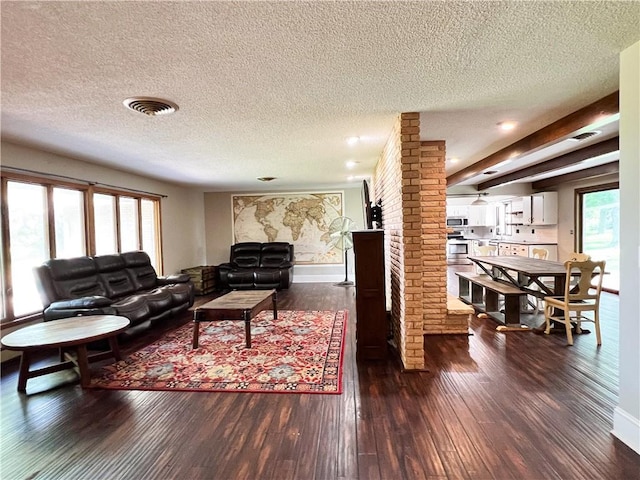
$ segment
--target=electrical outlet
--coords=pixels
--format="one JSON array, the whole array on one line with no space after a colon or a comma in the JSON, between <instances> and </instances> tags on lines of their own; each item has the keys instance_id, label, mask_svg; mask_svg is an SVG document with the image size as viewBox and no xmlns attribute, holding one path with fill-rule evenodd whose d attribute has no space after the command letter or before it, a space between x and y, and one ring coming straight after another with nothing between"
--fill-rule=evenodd
<instances>
[{"instance_id":1,"label":"electrical outlet","mask_svg":"<svg viewBox=\"0 0 640 480\"><path fill-rule=\"evenodd\" d=\"M573 235L574 234L574 230L572 228L570 231L570 235Z\"/></svg>"},{"instance_id":2,"label":"electrical outlet","mask_svg":"<svg viewBox=\"0 0 640 480\"><path fill-rule=\"evenodd\" d=\"M520 233L519 229L516 229L515 233L518 234Z\"/></svg>"},{"instance_id":3,"label":"electrical outlet","mask_svg":"<svg viewBox=\"0 0 640 480\"><path fill-rule=\"evenodd\" d=\"M532 229L531 232L533 234L535 234L535 229Z\"/></svg>"}]
</instances>

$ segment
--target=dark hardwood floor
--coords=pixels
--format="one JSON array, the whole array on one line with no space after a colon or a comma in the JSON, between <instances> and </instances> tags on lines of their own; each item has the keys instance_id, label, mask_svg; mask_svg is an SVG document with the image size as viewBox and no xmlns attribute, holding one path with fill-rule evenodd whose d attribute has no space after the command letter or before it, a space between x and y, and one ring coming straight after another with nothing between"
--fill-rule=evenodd
<instances>
[{"instance_id":1,"label":"dark hardwood floor","mask_svg":"<svg viewBox=\"0 0 640 480\"><path fill-rule=\"evenodd\" d=\"M524 479L640 479L640 456L611 436L613 410L617 403L618 298L605 293L602 306L603 346L597 349L593 335L576 336L574 347L566 347L564 337L523 332L497 333L493 321L474 319L471 336L430 336L425 338L427 372L403 373L397 360L355 364L355 308L354 289L325 284L294 284L292 289L279 295L279 309L349 309L342 395L162 392L81 390L70 371L28 380L26 396L16 393L17 362L3 364L1 384L1 479L28 479ZM122 344L124 355L160 335L161 331ZM187 313L166 325L167 329L191 319Z\"/></svg>"}]
</instances>

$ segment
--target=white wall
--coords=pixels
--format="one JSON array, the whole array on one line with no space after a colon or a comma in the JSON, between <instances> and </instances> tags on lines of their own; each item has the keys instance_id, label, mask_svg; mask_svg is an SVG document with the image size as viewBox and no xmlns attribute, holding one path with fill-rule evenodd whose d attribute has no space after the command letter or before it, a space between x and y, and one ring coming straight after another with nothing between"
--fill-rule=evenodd
<instances>
[{"instance_id":1,"label":"white wall","mask_svg":"<svg viewBox=\"0 0 640 480\"><path fill-rule=\"evenodd\" d=\"M215 193L204 193L204 204L206 247L206 260L208 264L215 265L229 261L229 249L233 242L231 207L231 196L241 192L229 192ZM299 265L294 267L294 282L338 282L344 280L344 264L338 265ZM363 201L361 195L361 184L352 188L327 189L324 191L343 191L343 199L344 215L351 218L356 224L356 229L364 229ZM349 281L354 279L353 269L354 261L352 248L348 253ZM257 192L256 194L276 193L278 189L268 192ZM296 192L287 189L287 193Z\"/></svg>"},{"instance_id":2,"label":"white wall","mask_svg":"<svg viewBox=\"0 0 640 480\"><path fill-rule=\"evenodd\" d=\"M29 170L46 174L54 174L123 188L127 188L167 196L161 200L164 274L177 273L182 269L202 264L205 259L204 216L203 193L194 189L182 187L106 167L101 166L2 141L1 147L2 168L11 167Z\"/></svg>"},{"instance_id":3,"label":"white wall","mask_svg":"<svg viewBox=\"0 0 640 480\"><path fill-rule=\"evenodd\" d=\"M620 237L621 261L619 367L619 402L614 412L613 434L640 454L640 357L637 353L640 349L640 222L640 144L640 41L621 53L620 88L620 144L621 150L620 167L621 223L625 231Z\"/></svg>"}]
</instances>

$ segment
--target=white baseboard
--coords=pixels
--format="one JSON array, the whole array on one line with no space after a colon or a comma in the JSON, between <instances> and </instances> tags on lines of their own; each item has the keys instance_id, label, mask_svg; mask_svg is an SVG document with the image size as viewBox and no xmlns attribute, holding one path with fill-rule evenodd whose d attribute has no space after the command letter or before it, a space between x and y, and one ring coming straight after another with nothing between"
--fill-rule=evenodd
<instances>
[{"instance_id":1,"label":"white baseboard","mask_svg":"<svg viewBox=\"0 0 640 480\"><path fill-rule=\"evenodd\" d=\"M640 420L634 417L627 412L616 406L614 410L613 425L614 427L611 433L620 440L640 455Z\"/></svg>"}]
</instances>

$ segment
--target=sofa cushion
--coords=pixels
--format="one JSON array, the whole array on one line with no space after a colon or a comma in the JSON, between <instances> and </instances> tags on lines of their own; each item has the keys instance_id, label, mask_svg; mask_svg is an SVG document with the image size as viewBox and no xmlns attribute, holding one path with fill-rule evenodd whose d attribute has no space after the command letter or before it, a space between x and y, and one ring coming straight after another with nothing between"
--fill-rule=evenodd
<instances>
[{"instance_id":1,"label":"sofa cushion","mask_svg":"<svg viewBox=\"0 0 640 480\"><path fill-rule=\"evenodd\" d=\"M238 267L243 268L254 268L259 266L261 250L261 243L255 242L245 242L232 245L231 250L230 261Z\"/></svg>"},{"instance_id":2,"label":"sofa cushion","mask_svg":"<svg viewBox=\"0 0 640 480\"><path fill-rule=\"evenodd\" d=\"M185 283L175 283L177 284L168 285L164 287L170 294L172 298L172 306L181 305L192 302L190 301L192 290L189 284Z\"/></svg>"},{"instance_id":3,"label":"sofa cushion","mask_svg":"<svg viewBox=\"0 0 640 480\"><path fill-rule=\"evenodd\" d=\"M228 286L233 289L249 289L254 287L254 269L239 269L232 271L228 272L227 278L228 282Z\"/></svg>"},{"instance_id":4,"label":"sofa cushion","mask_svg":"<svg viewBox=\"0 0 640 480\"><path fill-rule=\"evenodd\" d=\"M281 282L281 273L279 269L274 269L262 268L256 270L254 274L255 276L255 287L261 289L278 288Z\"/></svg>"},{"instance_id":5,"label":"sofa cushion","mask_svg":"<svg viewBox=\"0 0 640 480\"><path fill-rule=\"evenodd\" d=\"M61 299L76 298L88 296L107 296L105 290L98 277L96 264L91 257L78 257L70 259L52 259L47 261L44 265L49 271L52 278L56 296Z\"/></svg>"},{"instance_id":6,"label":"sofa cushion","mask_svg":"<svg viewBox=\"0 0 640 480\"><path fill-rule=\"evenodd\" d=\"M149 305L143 295L134 295L122 298L112 304L110 308L114 308L118 315L125 316L130 320L132 325L139 323L147 319L151 315Z\"/></svg>"},{"instance_id":7,"label":"sofa cushion","mask_svg":"<svg viewBox=\"0 0 640 480\"><path fill-rule=\"evenodd\" d=\"M144 298L148 305L151 313L153 315L170 308L172 304L172 298L171 294L165 287L146 292L139 294Z\"/></svg>"},{"instance_id":8,"label":"sofa cushion","mask_svg":"<svg viewBox=\"0 0 640 480\"><path fill-rule=\"evenodd\" d=\"M94 258L98 271L98 275L107 293L107 297L116 298L131 294L136 291L135 287L130 276L125 268L125 262L121 255L103 255Z\"/></svg>"},{"instance_id":9,"label":"sofa cushion","mask_svg":"<svg viewBox=\"0 0 640 480\"><path fill-rule=\"evenodd\" d=\"M157 275L154 268L151 264L149 256L144 251L136 251L120 254L124 260L127 271L129 274L136 290L146 290L154 288L157 283Z\"/></svg>"}]
</instances>

